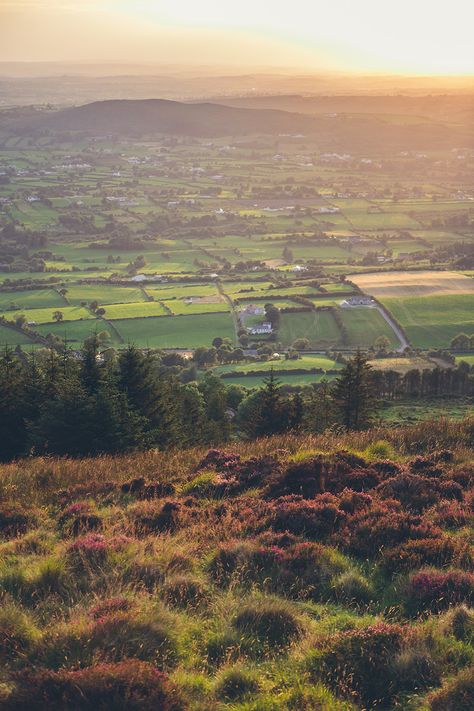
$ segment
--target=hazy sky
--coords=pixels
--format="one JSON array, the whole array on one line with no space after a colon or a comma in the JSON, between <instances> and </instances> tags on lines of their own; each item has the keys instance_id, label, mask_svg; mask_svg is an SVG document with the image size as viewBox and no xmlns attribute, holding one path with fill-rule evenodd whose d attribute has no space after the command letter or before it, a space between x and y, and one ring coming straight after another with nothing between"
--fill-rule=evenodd
<instances>
[{"instance_id":1,"label":"hazy sky","mask_svg":"<svg viewBox=\"0 0 474 711\"><path fill-rule=\"evenodd\" d=\"M474 24L474 0L36 0L0 0L0 61L66 61L236 65L283 66L359 71L425 74L474 74L474 54L472 29Z\"/></svg>"}]
</instances>

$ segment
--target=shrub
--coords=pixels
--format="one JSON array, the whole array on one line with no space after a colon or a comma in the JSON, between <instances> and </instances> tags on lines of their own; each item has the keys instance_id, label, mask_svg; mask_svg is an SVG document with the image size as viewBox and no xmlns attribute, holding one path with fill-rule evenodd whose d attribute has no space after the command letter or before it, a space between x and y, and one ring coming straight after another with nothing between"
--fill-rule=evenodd
<instances>
[{"instance_id":1,"label":"shrub","mask_svg":"<svg viewBox=\"0 0 474 711\"><path fill-rule=\"evenodd\" d=\"M383 549L393 547L412 539L419 539L434 538L442 535L441 530L428 522L424 521L421 516L402 511L396 502L375 502L370 509L360 511L355 513L340 530L335 538L343 548L360 557L372 557L380 553Z\"/></svg>"},{"instance_id":2,"label":"shrub","mask_svg":"<svg viewBox=\"0 0 474 711\"><path fill-rule=\"evenodd\" d=\"M370 602L374 597L374 591L370 583L361 575L355 572L349 571L337 577L331 584L331 590L336 600L347 603L366 604Z\"/></svg>"},{"instance_id":3,"label":"shrub","mask_svg":"<svg viewBox=\"0 0 474 711\"><path fill-rule=\"evenodd\" d=\"M99 534L90 534L90 535L76 539L76 541L67 548L67 558L70 564L77 569L95 569L101 567L106 563L110 549L109 544L103 536Z\"/></svg>"},{"instance_id":4,"label":"shrub","mask_svg":"<svg viewBox=\"0 0 474 711\"><path fill-rule=\"evenodd\" d=\"M385 551L381 563L382 568L391 574L405 572L426 566L440 567L454 565L462 567L471 567L472 561L471 546L442 535L440 538L434 538L408 541L402 545Z\"/></svg>"},{"instance_id":5,"label":"shrub","mask_svg":"<svg viewBox=\"0 0 474 711\"><path fill-rule=\"evenodd\" d=\"M177 657L177 649L175 640L170 628L170 623L143 617L137 617L125 612L114 612L89 621L80 620L71 624L61 624L45 635L42 645L38 649L36 661L41 665L57 669L61 667L85 667L97 660L109 662L119 662L124 659L137 659L155 664L161 668L166 668L173 665Z\"/></svg>"},{"instance_id":6,"label":"shrub","mask_svg":"<svg viewBox=\"0 0 474 711\"><path fill-rule=\"evenodd\" d=\"M305 535L309 538L317 540L327 538L339 528L346 518L346 514L339 507L339 500L331 494L323 494L312 500L307 500L300 496L293 496L283 497L275 501L273 512L270 519L270 523L275 531L286 531L298 535Z\"/></svg>"},{"instance_id":7,"label":"shrub","mask_svg":"<svg viewBox=\"0 0 474 711\"><path fill-rule=\"evenodd\" d=\"M198 470L210 467L214 467L218 472L225 468L233 465L240 461L240 454L229 452L217 449L211 449L199 463L196 468Z\"/></svg>"},{"instance_id":8,"label":"shrub","mask_svg":"<svg viewBox=\"0 0 474 711\"><path fill-rule=\"evenodd\" d=\"M198 497L210 497L215 491L216 476L214 472L209 472L203 471L198 474L190 481L182 485L180 493L184 495L190 495Z\"/></svg>"},{"instance_id":9,"label":"shrub","mask_svg":"<svg viewBox=\"0 0 474 711\"><path fill-rule=\"evenodd\" d=\"M402 626L379 623L372 626L338 633L321 641L314 656L309 658L309 669L341 694L354 698L365 707L375 707L392 702L397 690L392 665L393 658L401 651L404 632Z\"/></svg>"},{"instance_id":10,"label":"shrub","mask_svg":"<svg viewBox=\"0 0 474 711\"><path fill-rule=\"evenodd\" d=\"M393 672L395 684L397 689L409 691L418 691L439 684L440 672L439 664L427 650L419 647L403 649L393 660Z\"/></svg>"},{"instance_id":11,"label":"shrub","mask_svg":"<svg viewBox=\"0 0 474 711\"><path fill-rule=\"evenodd\" d=\"M393 459L395 455L393 445L385 440L378 440L372 443L365 449L364 454L369 460L376 459Z\"/></svg>"},{"instance_id":12,"label":"shrub","mask_svg":"<svg viewBox=\"0 0 474 711\"><path fill-rule=\"evenodd\" d=\"M402 474L395 477L391 478L379 485L376 490L381 497L398 500L407 509L419 512L443 499L455 499L458 501L462 501L462 489L460 485L455 482L443 480L431 480L425 477L413 474Z\"/></svg>"},{"instance_id":13,"label":"shrub","mask_svg":"<svg viewBox=\"0 0 474 711\"><path fill-rule=\"evenodd\" d=\"M298 619L288 606L280 602L267 599L262 600L246 605L234 618L232 622L234 629L243 634L255 637L261 642L267 645L282 647L288 646L294 640L302 635L302 626Z\"/></svg>"},{"instance_id":14,"label":"shrub","mask_svg":"<svg viewBox=\"0 0 474 711\"><path fill-rule=\"evenodd\" d=\"M182 575L167 579L162 588L162 593L166 602L180 608L196 608L206 603L209 597L209 592L199 579L188 576Z\"/></svg>"},{"instance_id":15,"label":"shrub","mask_svg":"<svg viewBox=\"0 0 474 711\"><path fill-rule=\"evenodd\" d=\"M13 604L5 604L0 607L0 659L4 664L17 658L24 655L38 642L41 636L39 631L28 615L20 608Z\"/></svg>"},{"instance_id":16,"label":"shrub","mask_svg":"<svg viewBox=\"0 0 474 711\"><path fill-rule=\"evenodd\" d=\"M103 600L98 603L91 608L87 614L94 619L98 619L121 612L127 612L131 609L132 605L131 601L123 597L116 597Z\"/></svg>"},{"instance_id":17,"label":"shrub","mask_svg":"<svg viewBox=\"0 0 474 711\"><path fill-rule=\"evenodd\" d=\"M156 669L150 664L133 660L128 660L113 664L101 664L76 671L26 670L16 675L16 686L0 707L6 711L62 711L66 708L70 711L155 711L183 711L186 707L177 690L169 681L166 675Z\"/></svg>"},{"instance_id":18,"label":"shrub","mask_svg":"<svg viewBox=\"0 0 474 711\"><path fill-rule=\"evenodd\" d=\"M456 529L463 527L472 521L472 513L466 504L462 504L457 501L441 501L426 512L426 518L433 522L434 524L445 528Z\"/></svg>"},{"instance_id":19,"label":"shrub","mask_svg":"<svg viewBox=\"0 0 474 711\"><path fill-rule=\"evenodd\" d=\"M161 667L172 665L176 659L177 653L176 644L167 625L152 619L136 619L125 613L118 613L98 619L90 631L90 644L105 661L119 661L125 658L134 658L154 663Z\"/></svg>"},{"instance_id":20,"label":"shrub","mask_svg":"<svg viewBox=\"0 0 474 711\"><path fill-rule=\"evenodd\" d=\"M286 541L287 534L282 534L284 546L272 545L272 538L268 538L269 545L260 545L258 541L231 542L220 547L209 563L208 570L215 581L221 585L228 585L232 579L237 582L263 583L267 588L288 596L297 597L314 597L319 598L326 595L331 578L347 570L347 563L342 555L332 548L315 543Z\"/></svg>"},{"instance_id":21,"label":"shrub","mask_svg":"<svg viewBox=\"0 0 474 711\"><path fill-rule=\"evenodd\" d=\"M225 701L236 701L241 700L250 695L256 694L259 689L258 681L256 675L247 670L237 667L224 670L217 682L215 692L218 699Z\"/></svg>"},{"instance_id":22,"label":"shrub","mask_svg":"<svg viewBox=\"0 0 474 711\"><path fill-rule=\"evenodd\" d=\"M308 542L294 544L281 551L279 558L279 569L274 588L285 595L301 597L311 597L317 599L327 597L331 581L334 576L347 571L347 563L342 555L338 551L320 544Z\"/></svg>"},{"instance_id":23,"label":"shrub","mask_svg":"<svg viewBox=\"0 0 474 711\"><path fill-rule=\"evenodd\" d=\"M163 581L164 575L161 565L155 559L151 559L134 560L127 566L123 572L123 576L124 582L129 583L136 587L141 587L152 593Z\"/></svg>"},{"instance_id":24,"label":"shrub","mask_svg":"<svg viewBox=\"0 0 474 711\"><path fill-rule=\"evenodd\" d=\"M179 501L170 500L158 505L152 502L148 503L140 503L130 508L129 512L133 521L134 531L136 535L148 535L163 532L172 532L177 529L181 522L186 507Z\"/></svg>"},{"instance_id":25,"label":"shrub","mask_svg":"<svg viewBox=\"0 0 474 711\"><path fill-rule=\"evenodd\" d=\"M440 690L433 693L428 697L430 711L471 711L474 706L474 666L463 671L454 678L445 684Z\"/></svg>"},{"instance_id":26,"label":"shrub","mask_svg":"<svg viewBox=\"0 0 474 711\"><path fill-rule=\"evenodd\" d=\"M284 473L274 473L268 487L267 494L271 497L278 497L292 495L299 495L305 498L313 498L315 495L324 491L325 469L325 465L322 455L308 458L300 462L290 464Z\"/></svg>"},{"instance_id":27,"label":"shrub","mask_svg":"<svg viewBox=\"0 0 474 711\"><path fill-rule=\"evenodd\" d=\"M415 573L408 580L406 591L406 606L410 614L428 610L434 612L444 609L452 605L461 603L474 604L474 574L458 570L451 570L447 572L443 572L436 570L427 570Z\"/></svg>"},{"instance_id":28,"label":"shrub","mask_svg":"<svg viewBox=\"0 0 474 711\"><path fill-rule=\"evenodd\" d=\"M449 634L453 634L456 639L461 641L474 642L474 609L469 608L464 605L460 605L451 609L446 615L443 621L443 630Z\"/></svg>"},{"instance_id":29,"label":"shrub","mask_svg":"<svg viewBox=\"0 0 474 711\"><path fill-rule=\"evenodd\" d=\"M78 502L69 506L61 515L58 522L67 534L75 536L82 535L89 532L102 530L103 526L102 520L97 514L92 511L91 506L89 502Z\"/></svg>"},{"instance_id":30,"label":"shrub","mask_svg":"<svg viewBox=\"0 0 474 711\"><path fill-rule=\"evenodd\" d=\"M0 534L5 538L13 538L23 534L29 530L37 524L37 515L31 510L25 509L19 506L2 504L0 508Z\"/></svg>"}]
</instances>

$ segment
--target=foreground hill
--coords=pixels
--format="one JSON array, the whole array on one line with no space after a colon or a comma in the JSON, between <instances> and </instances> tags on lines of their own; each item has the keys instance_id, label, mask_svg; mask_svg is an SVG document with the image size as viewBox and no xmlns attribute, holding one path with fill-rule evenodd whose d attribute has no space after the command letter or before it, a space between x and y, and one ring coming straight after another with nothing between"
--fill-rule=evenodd
<instances>
[{"instance_id":1,"label":"foreground hill","mask_svg":"<svg viewBox=\"0 0 474 711\"><path fill-rule=\"evenodd\" d=\"M473 452L474 422L442 422L342 436L285 436L209 451L197 450L81 460L31 459L0 467L0 655L2 663L0 709L133 709L151 711L207 710L412 709L436 711L466 711L474 706L474 582L472 536L474 480Z\"/></svg>"}]
</instances>

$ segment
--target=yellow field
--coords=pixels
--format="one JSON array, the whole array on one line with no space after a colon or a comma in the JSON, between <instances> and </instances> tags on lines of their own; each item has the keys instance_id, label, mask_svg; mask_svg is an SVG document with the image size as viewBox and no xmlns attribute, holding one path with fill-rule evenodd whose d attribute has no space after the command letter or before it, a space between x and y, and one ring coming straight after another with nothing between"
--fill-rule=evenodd
<instances>
[{"instance_id":1,"label":"yellow field","mask_svg":"<svg viewBox=\"0 0 474 711\"><path fill-rule=\"evenodd\" d=\"M407 271L358 274L351 276L351 280L363 291L376 297L404 297L440 295L474 294L474 279L457 272L449 271L427 271L405 272Z\"/></svg>"}]
</instances>

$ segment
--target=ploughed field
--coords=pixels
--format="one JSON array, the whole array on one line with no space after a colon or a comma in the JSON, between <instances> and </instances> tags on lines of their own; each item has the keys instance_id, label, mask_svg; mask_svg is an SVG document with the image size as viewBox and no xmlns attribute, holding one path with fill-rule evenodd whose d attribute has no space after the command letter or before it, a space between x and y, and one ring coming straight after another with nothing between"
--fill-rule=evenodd
<instances>
[{"instance_id":1,"label":"ploughed field","mask_svg":"<svg viewBox=\"0 0 474 711\"><path fill-rule=\"evenodd\" d=\"M284 436L207 451L156 452L85 460L30 459L0 466L0 653L2 664L0 710L88 709L229 711L322 709L327 710L397 709L427 711L466 711L474 706L474 576L472 535L474 483L472 420L455 423L440 420L408 428L392 428L345 435Z\"/></svg>"}]
</instances>

